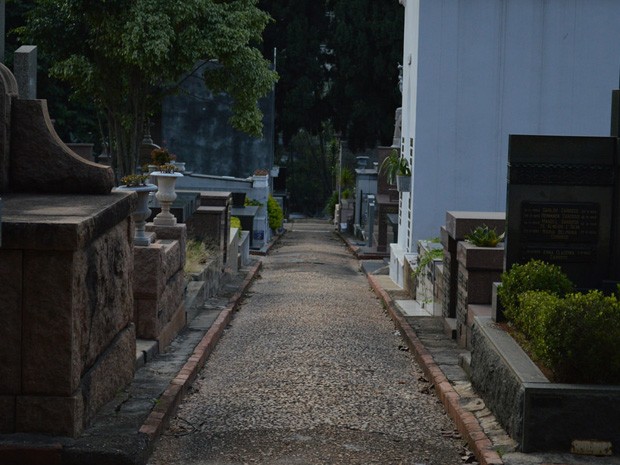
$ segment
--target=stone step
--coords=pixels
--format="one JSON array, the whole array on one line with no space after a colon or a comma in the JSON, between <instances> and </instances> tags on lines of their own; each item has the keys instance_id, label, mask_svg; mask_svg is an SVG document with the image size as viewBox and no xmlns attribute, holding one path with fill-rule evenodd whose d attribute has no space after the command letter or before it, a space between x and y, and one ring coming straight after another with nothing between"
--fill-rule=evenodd
<instances>
[{"instance_id":1,"label":"stone step","mask_svg":"<svg viewBox=\"0 0 620 465\"><path fill-rule=\"evenodd\" d=\"M456 339L457 335L457 323L456 318L443 318L443 326L444 334L445 334L452 339Z\"/></svg>"}]
</instances>

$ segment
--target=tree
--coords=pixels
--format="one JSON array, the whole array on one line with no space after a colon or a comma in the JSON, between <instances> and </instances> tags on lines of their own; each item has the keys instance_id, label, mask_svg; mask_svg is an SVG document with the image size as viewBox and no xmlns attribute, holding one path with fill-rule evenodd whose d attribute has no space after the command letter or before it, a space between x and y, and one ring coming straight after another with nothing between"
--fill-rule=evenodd
<instances>
[{"instance_id":1,"label":"tree","mask_svg":"<svg viewBox=\"0 0 620 465\"><path fill-rule=\"evenodd\" d=\"M404 8L394 0L327 0L328 6L333 12L333 19L329 33L328 46L334 50L334 65L331 71L332 82L329 97L333 112L332 116L335 129L344 135L353 150L374 147L379 143L383 145L391 145L394 131L394 110L401 105L401 96L398 89L398 63L402 62L403 38Z\"/></svg>"},{"instance_id":2,"label":"tree","mask_svg":"<svg viewBox=\"0 0 620 465\"><path fill-rule=\"evenodd\" d=\"M49 66L49 56L39 53L37 58L38 62L37 92L40 97L47 99L50 114L54 121L54 127L61 139L67 142L82 142L95 143L100 141L96 115L96 111L91 101L81 101L77 99L70 99L71 90L67 84L48 75L47 70ZM13 66L14 51L22 44L13 30L23 26L28 10L32 8L32 4L27 0L7 0L6 9L5 26L7 31L6 42L5 64L10 70Z\"/></svg>"},{"instance_id":3,"label":"tree","mask_svg":"<svg viewBox=\"0 0 620 465\"><path fill-rule=\"evenodd\" d=\"M335 188L335 178L337 171L339 145L330 123L324 123L317 135L313 135L308 131L302 129L291 139L288 181L288 189L290 193L291 208L309 215L321 215L328 199Z\"/></svg>"},{"instance_id":4,"label":"tree","mask_svg":"<svg viewBox=\"0 0 620 465\"><path fill-rule=\"evenodd\" d=\"M43 52L51 57L50 74L69 83L77 95L93 102L103 113L107 122L110 144L117 170L121 176L133 172L136 168L145 120L167 94L175 91L180 80L200 61L213 61L217 66L206 67L204 78L207 85L213 92L228 92L234 100L230 122L236 128L254 135L260 135L262 124L257 100L271 89L276 80L276 75L256 47L270 16L256 7L256 0L36 0L25 27L20 30L21 36L40 46Z\"/></svg>"},{"instance_id":5,"label":"tree","mask_svg":"<svg viewBox=\"0 0 620 465\"><path fill-rule=\"evenodd\" d=\"M276 90L276 120L277 132L281 134L283 142L286 146L302 127L314 135L320 133L322 123L330 118L329 109L325 104L326 84L329 80L329 65L330 57L325 46L328 32L329 18L326 14L324 0L260 0L261 7L275 19L265 30L265 56L270 56L274 48L277 50L277 69L280 77Z\"/></svg>"}]
</instances>

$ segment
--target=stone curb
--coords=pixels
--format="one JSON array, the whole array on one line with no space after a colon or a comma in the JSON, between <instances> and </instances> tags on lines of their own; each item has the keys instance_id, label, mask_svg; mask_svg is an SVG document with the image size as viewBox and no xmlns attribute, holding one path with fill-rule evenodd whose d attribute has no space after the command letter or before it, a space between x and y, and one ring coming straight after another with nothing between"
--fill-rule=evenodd
<instances>
[{"instance_id":1,"label":"stone curb","mask_svg":"<svg viewBox=\"0 0 620 465\"><path fill-rule=\"evenodd\" d=\"M366 253L360 252L361 247L357 246L353 246L349 240L339 231L335 229L335 234L337 234L347 247L348 251L354 255L356 259L361 260L382 260L385 258L389 257L389 253Z\"/></svg>"},{"instance_id":2,"label":"stone curb","mask_svg":"<svg viewBox=\"0 0 620 465\"><path fill-rule=\"evenodd\" d=\"M147 435L151 442L155 441L161 435L176 412L178 406L190 385L196 378L198 373L212 352L227 326L232 319L234 311L238 308L241 299L262 267L262 263L260 260L249 272L241 287L231 298L227 307L223 310L195 348L192 354L177 375L173 378L168 387L160 397L155 406L141 427L139 431Z\"/></svg>"},{"instance_id":3,"label":"stone curb","mask_svg":"<svg viewBox=\"0 0 620 465\"><path fill-rule=\"evenodd\" d=\"M395 303L391 297L381 286L374 276L367 274L369 282L373 290L383 302L390 316L401 333L410 350L421 367L425 375L434 386L437 395L441 401L446 411L455 424L459 432L465 440L481 465L503 465L504 463L497 452L492 447L492 443L483 430L478 420L473 413L463 409L460 404L460 397L432 356L417 336L412 328L397 308Z\"/></svg>"},{"instance_id":4,"label":"stone curb","mask_svg":"<svg viewBox=\"0 0 620 465\"><path fill-rule=\"evenodd\" d=\"M266 256L270 252L273 247L281 238L286 232L286 228L284 228L282 232L278 234L275 234L272 239L264 249L254 250L250 250L250 255L255 256Z\"/></svg>"}]
</instances>

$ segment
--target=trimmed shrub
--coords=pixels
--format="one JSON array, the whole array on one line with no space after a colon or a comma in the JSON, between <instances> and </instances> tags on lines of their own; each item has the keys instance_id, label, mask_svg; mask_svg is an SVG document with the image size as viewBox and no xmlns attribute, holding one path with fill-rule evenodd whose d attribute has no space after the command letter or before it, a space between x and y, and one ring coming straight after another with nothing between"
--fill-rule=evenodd
<instances>
[{"instance_id":1,"label":"trimmed shrub","mask_svg":"<svg viewBox=\"0 0 620 465\"><path fill-rule=\"evenodd\" d=\"M268 216L269 227L275 231L282 227L283 221L283 213L282 209L277 201L272 197L274 196L269 195L267 204Z\"/></svg>"},{"instance_id":2,"label":"trimmed shrub","mask_svg":"<svg viewBox=\"0 0 620 465\"><path fill-rule=\"evenodd\" d=\"M620 384L620 352L617 347L620 336L620 306L616 296L605 296L601 291L593 290L585 294L580 293L570 294L559 300L558 304L550 313L545 325L545 338L546 342L545 361L552 369L558 380L565 382L607 384Z\"/></svg>"},{"instance_id":3,"label":"trimmed shrub","mask_svg":"<svg viewBox=\"0 0 620 465\"><path fill-rule=\"evenodd\" d=\"M601 291L593 290L586 293L572 293L562 297L542 291L527 291L519 295L519 307L512 321L514 325L526 338L525 344L535 358L549 368L553 373L555 382L599 384L620 384L620 353L617 349L617 342L620 338L620 304L615 296L605 296Z\"/></svg>"},{"instance_id":4,"label":"trimmed shrub","mask_svg":"<svg viewBox=\"0 0 620 465\"><path fill-rule=\"evenodd\" d=\"M517 264L513 265L510 271L502 274L501 285L498 290L498 295L501 302L505 309L505 314L508 319L513 320L519 319L519 295L527 291L544 291L562 297L568 293L573 292L575 286L562 271L560 267L538 260L532 260L527 263L522 265Z\"/></svg>"},{"instance_id":5,"label":"trimmed shrub","mask_svg":"<svg viewBox=\"0 0 620 465\"><path fill-rule=\"evenodd\" d=\"M556 312L561 300L559 296L543 291L527 291L519 295L519 310L510 321L530 340L537 356L542 359L546 357L546 344L541 342L545 338L549 319Z\"/></svg>"}]
</instances>

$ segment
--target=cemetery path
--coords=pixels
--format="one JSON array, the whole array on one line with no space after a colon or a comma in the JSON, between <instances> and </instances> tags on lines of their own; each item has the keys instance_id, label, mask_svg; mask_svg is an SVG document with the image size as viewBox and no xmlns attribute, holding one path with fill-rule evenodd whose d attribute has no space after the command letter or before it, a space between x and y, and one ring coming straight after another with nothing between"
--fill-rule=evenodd
<instances>
[{"instance_id":1,"label":"cemetery path","mask_svg":"<svg viewBox=\"0 0 620 465\"><path fill-rule=\"evenodd\" d=\"M368 464L457 465L462 463L463 444L434 395L429 393L421 372L382 306L370 289L366 278L359 270L359 266L327 222L307 221L289 224L288 231L263 262L263 270L179 409L169 428L159 440L149 465L180 463L189 465L261 463L266 464Z\"/></svg>"}]
</instances>

